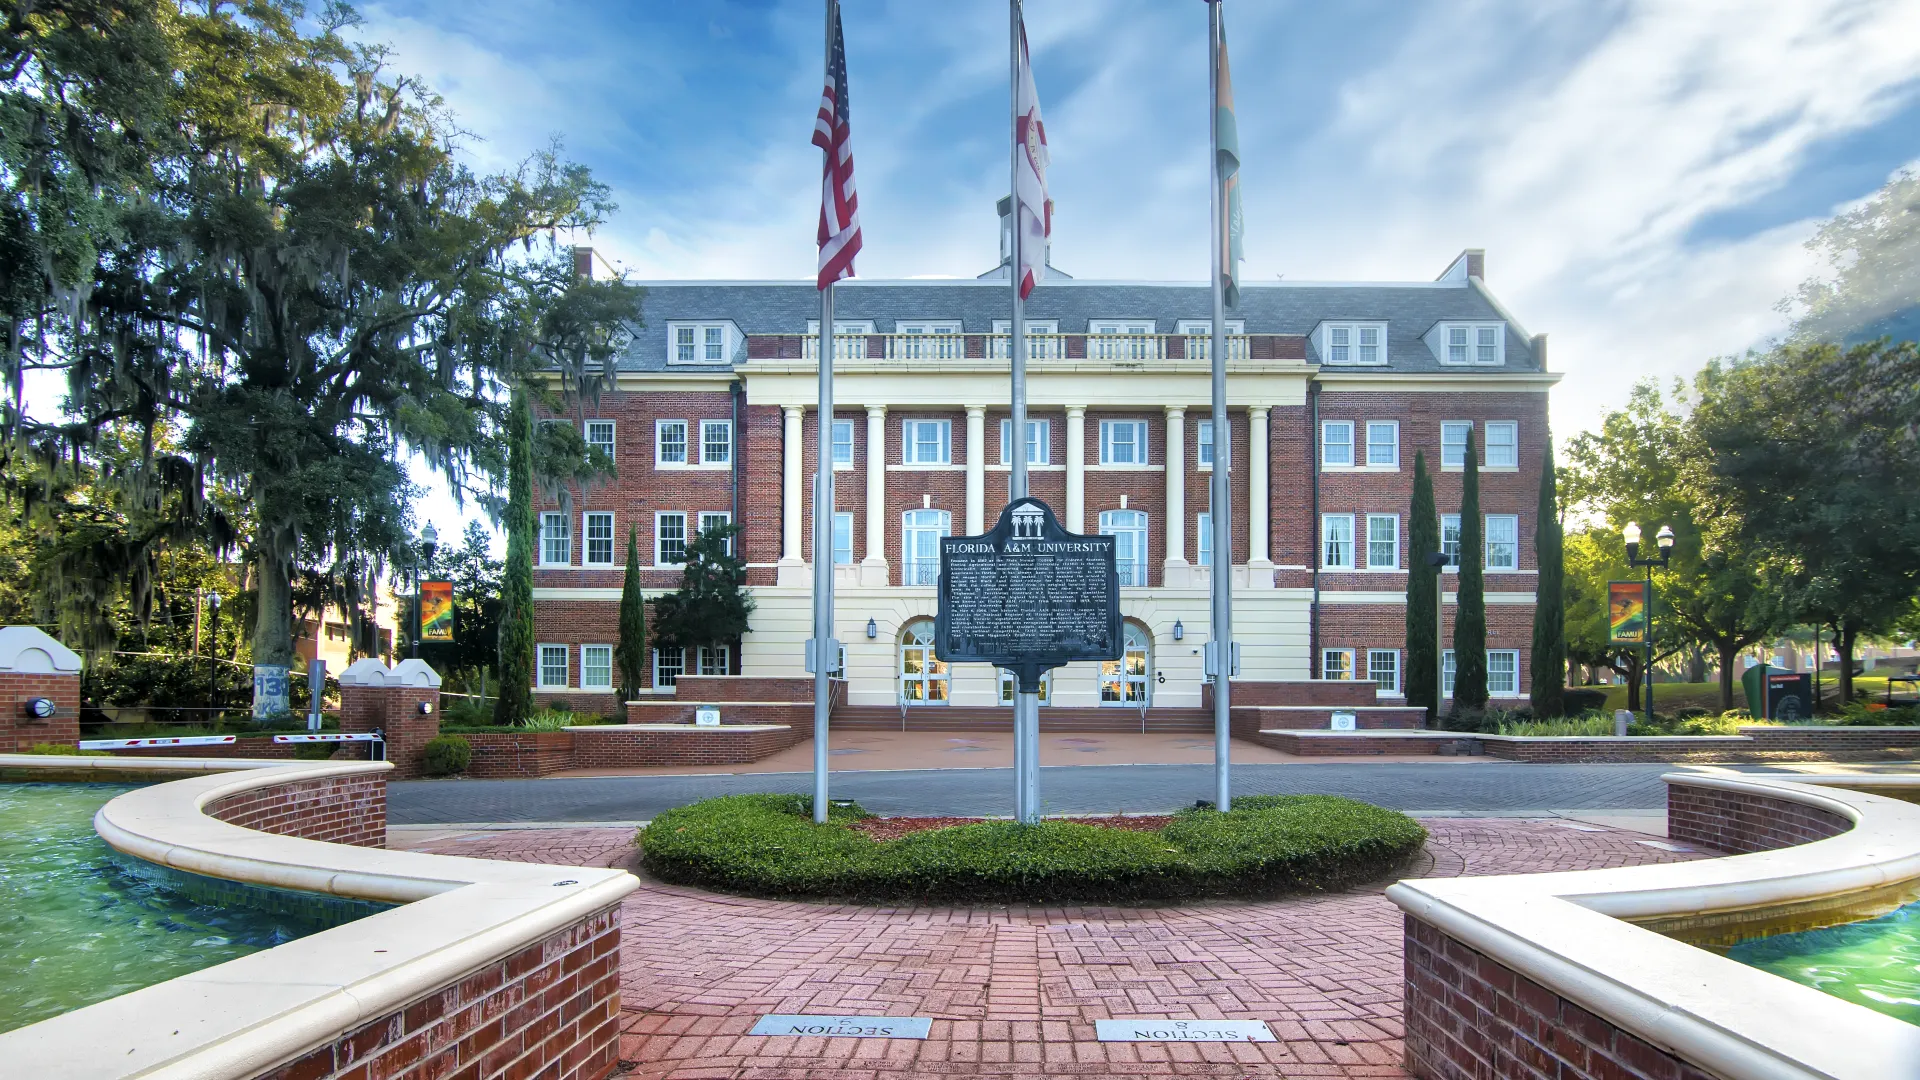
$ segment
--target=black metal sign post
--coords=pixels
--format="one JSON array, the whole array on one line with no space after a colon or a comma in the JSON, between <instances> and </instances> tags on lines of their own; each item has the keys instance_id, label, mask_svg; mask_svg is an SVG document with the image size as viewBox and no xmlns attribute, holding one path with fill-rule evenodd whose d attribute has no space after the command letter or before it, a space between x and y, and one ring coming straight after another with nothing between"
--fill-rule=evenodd
<instances>
[{"instance_id":1,"label":"black metal sign post","mask_svg":"<svg viewBox=\"0 0 1920 1080\"><path fill-rule=\"evenodd\" d=\"M1045 672L1078 660L1112 661L1122 659L1123 647L1115 537L1066 533L1044 501L1024 497L1008 504L992 529L982 535L941 538L935 654L943 662L986 662L1011 671L1018 681L1017 693L1037 695ZM1027 824L1039 819L1037 748L1029 747L1030 767L1017 771L1016 817Z\"/></svg>"}]
</instances>

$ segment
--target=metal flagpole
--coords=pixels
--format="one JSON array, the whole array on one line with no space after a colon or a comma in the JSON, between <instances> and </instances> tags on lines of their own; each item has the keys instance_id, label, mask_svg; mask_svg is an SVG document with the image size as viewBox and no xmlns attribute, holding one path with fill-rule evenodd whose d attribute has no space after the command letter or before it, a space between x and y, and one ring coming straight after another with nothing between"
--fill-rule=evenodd
<instances>
[{"instance_id":1,"label":"metal flagpole","mask_svg":"<svg viewBox=\"0 0 1920 1080\"><path fill-rule=\"evenodd\" d=\"M820 290L821 300L818 364L817 466L813 505L813 534L814 588L813 592L814 690L813 816L816 823L827 822L829 788L828 779L830 691L829 673L838 655L833 636L833 566L832 557L833 485L832 454L833 392L832 388L834 285L831 280ZM826 71L833 72L836 0L826 0ZM824 169L831 175L835 150L828 149Z\"/></svg>"},{"instance_id":2,"label":"metal flagpole","mask_svg":"<svg viewBox=\"0 0 1920 1080\"><path fill-rule=\"evenodd\" d=\"M1209 1L1210 146L1212 189L1212 235L1211 410L1214 460L1210 484L1210 519L1213 555L1210 576L1211 640L1214 644L1215 806L1223 814L1231 809L1230 768L1230 679L1232 670L1231 617L1232 520L1230 502L1231 441L1226 408L1226 374L1224 274L1227 214L1219 160L1219 102L1221 26L1220 0Z\"/></svg>"},{"instance_id":3,"label":"metal flagpole","mask_svg":"<svg viewBox=\"0 0 1920 1080\"><path fill-rule=\"evenodd\" d=\"M1022 241L1019 191L1020 145L1018 140L1022 27L1020 0L1010 0L1011 140L1010 169L1011 237L1009 271L1012 300L1012 313L1010 339L1011 395L1009 502L1028 496L1026 349L1021 291ZM1015 816L1022 824L1039 821L1038 792L1038 695L1016 683L1014 724Z\"/></svg>"}]
</instances>

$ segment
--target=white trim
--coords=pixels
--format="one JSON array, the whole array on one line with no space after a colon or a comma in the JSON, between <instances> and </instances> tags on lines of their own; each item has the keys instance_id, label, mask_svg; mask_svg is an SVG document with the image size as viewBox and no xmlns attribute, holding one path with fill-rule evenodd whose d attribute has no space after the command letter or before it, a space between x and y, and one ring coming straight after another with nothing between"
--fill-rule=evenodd
<instances>
[{"instance_id":1,"label":"white trim","mask_svg":"<svg viewBox=\"0 0 1920 1080\"><path fill-rule=\"evenodd\" d=\"M1519 464L1519 422L1511 420L1487 420L1482 422L1482 427L1485 432L1481 448L1482 468L1490 470L1496 469L1516 472ZM1513 455L1513 461L1496 463L1491 460L1490 453L1493 443L1493 432L1496 426L1510 430L1513 434L1508 446Z\"/></svg>"},{"instance_id":2,"label":"white trim","mask_svg":"<svg viewBox=\"0 0 1920 1080\"><path fill-rule=\"evenodd\" d=\"M662 687L659 661L662 650L656 646L650 650L650 685L655 691L659 691ZM678 647L669 651L678 653L681 661L680 669L673 674L676 680L682 675L686 674L685 657L686 651L685 647ZM670 686L675 684L664 684Z\"/></svg>"},{"instance_id":3,"label":"white trim","mask_svg":"<svg viewBox=\"0 0 1920 1080\"><path fill-rule=\"evenodd\" d=\"M1097 436L1097 462L1100 467L1145 468L1152 466L1150 425L1146 420L1100 419L1098 423ZM1111 460L1112 442L1109 434L1122 425L1136 427L1136 437L1132 445L1139 459L1120 462Z\"/></svg>"},{"instance_id":4,"label":"white trim","mask_svg":"<svg viewBox=\"0 0 1920 1080\"><path fill-rule=\"evenodd\" d=\"M697 530L696 535L704 534L711 526L710 519L719 519L719 523L723 526L732 524L732 516L730 511L698 511L692 519ZM733 554L733 545L730 539L728 546L728 555Z\"/></svg>"},{"instance_id":5,"label":"white trim","mask_svg":"<svg viewBox=\"0 0 1920 1080\"><path fill-rule=\"evenodd\" d=\"M564 643L543 642L536 645L535 683L534 688L538 690L562 690L569 689L568 682L571 676L572 666L572 649ZM557 685L546 680L546 654L548 649L560 649L564 655L564 671L561 680Z\"/></svg>"},{"instance_id":6,"label":"white trim","mask_svg":"<svg viewBox=\"0 0 1920 1080\"><path fill-rule=\"evenodd\" d=\"M734 461L735 449L735 440L732 421L728 419L703 419L699 422L700 442L700 464L705 467L731 467ZM718 429L725 432L726 457L722 459L708 459L709 442L708 433L710 429Z\"/></svg>"},{"instance_id":7,"label":"white trim","mask_svg":"<svg viewBox=\"0 0 1920 1080\"><path fill-rule=\"evenodd\" d=\"M902 436L902 457L900 465L946 467L953 466L952 420L948 418L902 417L900 421ZM913 436L914 425L933 424L938 425L940 434L940 453L938 461L917 461L915 454L918 443Z\"/></svg>"},{"instance_id":8,"label":"white trim","mask_svg":"<svg viewBox=\"0 0 1920 1080\"><path fill-rule=\"evenodd\" d=\"M1388 364L1389 338L1388 323L1380 320L1339 319L1320 322L1309 335L1314 351L1321 364L1336 367L1382 367ZM1369 354L1372 359L1362 359ZM1373 350L1371 355L1364 350Z\"/></svg>"},{"instance_id":9,"label":"white trim","mask_svg":"<svg viewBox=\"0 0 1920 1080\"><path fill-rule=\"evenodd\" d=\"M653 565L658 568L684 565L684 557L686 545L691 538L688 531L689 523L689 515L684 511L655 511ZM680 528L681 560L673 562L665 561L663 557L663 540L661 527L664 520L669 517L679 518Z\"/></svg>"},{"instance_id":10,"label":"white trim","mask_svg":"<svg viewBox=\"0 0 1920 1080\"><path fill-rule=\"evenodd\" d=\"M1396 514L1369 513L1364 515L1367 526L1366 542L1368 555L1364 568L1369 571L1400 570L1401 545L1400 541L1401 527L1400 515ZM1393 524L1393 545L1391 561L1387 563L1376 564L1373 559L1373 523L1377 520L1390 520ZM1360 563L1356 549L1355 566ZM1356 537L1356 548L1361 541Z\"/></svg>"},{"instance_id":11,"label":"white trim","mask_svg":"<svg viewBox=\"0 0 1920 1080\"><path fill-rule=\"evenodd\" d=\"M660 419L655 421L655 435L654 444L656 469L683 469L691 466L691 433L693 425L686 419ZM667 460L662 456L663 444L662 432L669 427L675 425L679 427L682 458L678 460Z\"/></svg>"},{"instance_id":12,"label":"white trim","mask_svg":"<svg viewBox=\"0 0 1920 1080\"><path fill-rule=\"evenodd\" d=\"M1322 513L1319 531L1319 549L1317 553L1317 560L1321 570L1354 570L1359 562L1356 558L1355 515L1351 513ZM1343 563L1333 563L1326 561L1329 538L1328 525L1335 521L1344 521L1346 526L1347 561Z\"/></svg>"},{"instance_id":13,"label":"white trim","mask_svg":"<svg viewBox=\"0 0 1920 1080\"><path fill-rule=\"evenodd\" d=\"M1319 676L1321 680L1334 681L1353 681L1355 677L1355 650L1350 647L1339 647L1321 647L1319 659ZM1343 669L1346 674L1339 676L1328 676L1326 660L1331 654L1344 657Z\"/></svg>"},{"instance_id":14,"label":"white trim","mask_svg":"<svg viewBox=\"0 0 1920 1080\"><path fill-rule=\"evenodd\" d=\"M1363 422L1367 437L1365 441L1366 452L1364 465L1366 469L1377 471L1397 471L1400 464L1400 424L1398 420L1370 420ZM1391 459L1384 462L1374 462L1373 457L1373 429L1377 427L1389 427L1393 432Z\"/></svg>"},{"instance_id":15,"label":"white trim","mask_svg":"<svg viewBox=\"0 0 1920 1080\"><path fill-rule=\"evenodd\" d=\"M581 565L588 567L611 567L616 565L619 555L617 541L617 524L614 513L610 511L583 511L581 515ZM593 560L592 555L592 546L593 540L589 523L592 518L605 518L608 526L607 546L608 554L606 560Z\"/></svg>"},{"instance_id":16,"label":"white trim","mask_svg":"<svg viewBox=\"0 0 1920 1080\"><path fill-rule=\"evenodd\" d=\"M712 367L730 364L744 339L737 325L729 320L717 321L674 321L666 324L666 362L669 366L688 367ZM714 342L710 333L714 328L720 331L718 344L720 356L710 356ZM690 334L690 340L683 342L679 338L683 330ZM683 346L691 350L684 358L680 351Z\"/></svg>"},{"instance_id":17,"label":"white trim","mask_svg":"<svg viewBox=\"0 0 1920 1080\"><path fill-rule=\"evenodd\" d=\"M1426 342L1439 364L1449 367L1497 367L1505 364L1506 323L1502 322L1476 322L1447 321L1436 324L1426 337ZM1491 348L1491 358L1484 358L1484 350ZM1461 350L1459 359L1455 358L1454 349ZM1455 336L1462 338L1458 345L1454 340Z\"/></svg>"},{"instance_id":18,"label":"white trim","mask_svg":"<svg viewBox=\"0 0 1920 1080\"><path fill-rule=\"evenodd\" d=\"M856 434L854 430L856 421L850 419L844 420L835 418L831 423L829 452L833 455L833 471L852 471L856 466ZM849 437L847 443L849 452L847 461L843 463L837 458L838 432L843 424L847 427Z\"/></svg>"},{"instance_id":19,"label":"white trim","mask_svg":"<svg viewBox=\"0 0 1920 1080\"><path fill-rule=\"evenodd\" d=\"M1443 471L1463 471L1465 461L1464 442L1462 446L1462 458L1459 463L1451 464L1447 463L1447 450L1448 446L1447 427L1465 425L1469 439L1474 433L1477 424L1471 420L1443 420L1440 424L1440 466Z\"/></svg>"},{"instance_id":20,"label":"white trim","mask_svg":"<svg viewBox=\"0 0 1920 1080\"><path fill-rule=\"evenodd\" d=\"M580 690L588 692L614 690L618 673L615 669L614 646L609 644L598 643L580 645ZM589 684L587 680L587 652L591 649L605 649L607 653L607 665L608 681L604 684Z\"/></svg>"},{"instance_id":21,"label":"white trim","mask_svg":"<svg viewBox=\"0 0 1920 1080\"><path fill-rule=\"evenodd\" d=\"M1402 690L1402 651L1398 649L1369 648L1366 650L1367 664L1367 673L1364 680L1376 683L1377 691L1392 694L1399 694ZM1378 654L1385 654L1393 657L1394 678L1391 687L1379 686L1375 670L1374 657Z\"/></svg>"},{"instance_id":22,"label":"white trim","mask_svg":"<svg viewBox=\"0 0 1920 1080\"><path fill-rule=\"evenodd\" d=\"M1028 426L1037 428L1034 449L1038 457L1030 457L1028 463L1030 467L1043 468L1051 465L1050 450L1051 427L1049 418L1035 418L1029 415ZM1000 467L1010 468L1010 445L1011 417L1004 417L999 420Z\"/></svg>"},{"instance_id":23,"label":"white trim","mask_svg":"<svg viewBox=\"0 0 1920 1080\"><path fill-rule=\"evenodd\" d=\"M1518 570L1520 558L1519 523L1519 514L1485 514L1483 522L1483 573L1509 573ZM1490 558L1493 540L1491 524L1496 519L1513 522L1513 535L1511 540L1513 559L1511 565L1494 565Z\"/></svg>"},{"instance_id":24,"label":"white trim","mask_svg":"<svg viewBox=\"0 0 1920 1080\"><path fill-rule=\"evenodd\" d=\"M583 433L590 448L596 444L590 435L596 426L605 425L609 436L604 451L610 459L614 459L617 446L617 425L615 420L600 418L588 418L583 423Z\"/></svg>"},{"instance_id":25,"label":"white trim","mask_svg":"<svg viewBox=\"0 0 1920 1080\"><path fill-rule=\"evenodd\" d=\"M1403 605L1406 599L1404 590L1329 589L1321 590L1320 602L1325 605ZM1533 590L1521 591L1487 591L1482 595L1487 606L1526 605L1535 603L1536 595ZM1442 603L1457 603L1457 592L1445 592Z\"/></svg>"},{"instance_id":26,"label":"white trim","mask_svg":"<svg viewBox=\"0 0 1920 1080\"><path fill-rule=\"evenodd\" d=\"M1324 471L1343 470L1359 470L1354 437L1357 422L1350 420L1322 420L1319 435L1319 450L1320 466ZM1344 429L1347 437L1345 444L1348 460L1343 463L1327 461L1326 450L1330 444L1326 436L1329 428L1339 427Z\"/></svg>"},{"instance_id":27,"label":"white trim","mask_svg":"<svg viewBox=\"0 0 1920 1080\"><path fill-rule=\"evenodd\" d=\"M1213 471L1213 461L1203 460L1200 451L1202 443L1200 435L1203 430L1209 435L1204 444L1209 448L1209 458L1217 453L1216 443L1212 436L1212 422L1211 417L1195 421L1195 434L1194 463L1197 471L1208 472ZM1232 437L1231 414L1227 419L1227 436L1230 443Z\"/></svg>"}]
</instances>

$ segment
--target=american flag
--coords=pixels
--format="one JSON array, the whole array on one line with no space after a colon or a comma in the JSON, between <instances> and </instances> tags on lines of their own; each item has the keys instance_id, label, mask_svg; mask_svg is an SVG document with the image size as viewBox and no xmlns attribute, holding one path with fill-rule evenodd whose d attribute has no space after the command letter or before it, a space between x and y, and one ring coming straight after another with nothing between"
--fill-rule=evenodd
<instances>
[{"instance_id":1,"label":"american flag","mask_svg":"<svg viewBox=\"0 0 1920 1080\"><path fill-rule=\"evenodd\" d=\"M822 202L817 234L819 249L818 288L825 289L839 278L854 276L853 261L862 245L851 151L847 69L838 2L832 2L833 39L824 88L812 142L826 152L823 168Z\"/></svg>"}]
</instances>

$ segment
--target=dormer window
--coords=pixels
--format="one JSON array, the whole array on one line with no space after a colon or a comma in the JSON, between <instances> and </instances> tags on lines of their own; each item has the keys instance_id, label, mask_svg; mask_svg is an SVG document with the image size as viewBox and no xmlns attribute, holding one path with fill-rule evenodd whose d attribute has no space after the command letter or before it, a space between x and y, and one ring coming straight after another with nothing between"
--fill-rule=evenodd
<instances>
[{"instance_id":1,"label":"dormer window","mask_svg":"<svg viewBox=\"0 0 1920 1080\"><path fill-rule=\"evenodd\" d=\"M1504 325L1499 323L1487 324L1466 324L1450 323L1440 325L1436 351L1442 363L1450 365L1497 366L1504 362Z\"/></svg>"},{"instance_id":2,"label":"dormer window","mask_svg":"<svg viewBox=\"0 0 1920 1080\"><path fill-rule=\"evenodd\" d=\"M726 364L732 356L737 335L730 323L670 323L668 327L670 345L669 361L674 364Z\"/></svg>"},{"instance_id":3,"label":"dormer window","mask_svg":"<svg viewBox=\"0 0 1920 1080\"><path fill-rule=\"evenodd\" d=\"M1317 333L1317 350L1324 364L1348 366L1377 366L1386 364L1387 324L1376 322L1330 322L1322 324Z\"/></svg>"}]
</instances>

